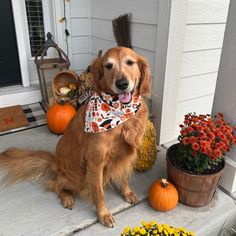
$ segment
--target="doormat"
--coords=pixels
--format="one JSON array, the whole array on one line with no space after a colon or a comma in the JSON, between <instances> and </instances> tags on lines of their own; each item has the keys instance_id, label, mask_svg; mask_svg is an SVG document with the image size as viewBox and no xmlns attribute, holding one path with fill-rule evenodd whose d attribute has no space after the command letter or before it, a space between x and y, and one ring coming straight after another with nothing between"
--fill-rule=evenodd
<instances>
[{"instance_id":1,"label":"doormat","mask_svg":"<svg viewBox=\"0 0 236 236\"><path fill-rule=\"evenodd\" d=\"M21 107L22 106L14 106L10 107L2 108L0 110L0 132L1 132L14 129L16 128L28 126L29 124L28 120L26 119L23 111Z\"/></svg>"},{"instance_id":2,"label":"doormat","mask_svg":"<svg viewBox=\"0 0 236 236\"><path fill-rule=\"evenodd\" d=\"M11 129L7 130L4 131L0 130L0 136L15 132L16 132L28 129L34 128L45 125L47 124L46 119L45 113L40 103L37 103L28 105L20 106L19 106L23 113L23 116L26 118L27 124L20 127L12 127ZM0 111L3 109L5 109L6 108L2 108Z\"/></svg>"}]
</instances>

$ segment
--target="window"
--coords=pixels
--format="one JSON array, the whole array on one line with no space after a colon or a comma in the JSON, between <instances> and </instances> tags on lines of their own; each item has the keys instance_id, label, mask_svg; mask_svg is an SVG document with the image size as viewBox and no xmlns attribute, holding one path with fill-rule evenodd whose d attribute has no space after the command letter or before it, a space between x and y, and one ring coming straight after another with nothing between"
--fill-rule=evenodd
<instances>
[{"instance_id":1,"label":"window","mask_svg":"<svg viewBox=\"0 0 236 236\"><path fill-rule=\"evenodd\" d=\"M44 24L43 9L42 0L25 0L26 11L27 15L27 19L29 34L30 44L31 56L34 57L45 41L45 29Z\"/></svg>"}]
</instances>

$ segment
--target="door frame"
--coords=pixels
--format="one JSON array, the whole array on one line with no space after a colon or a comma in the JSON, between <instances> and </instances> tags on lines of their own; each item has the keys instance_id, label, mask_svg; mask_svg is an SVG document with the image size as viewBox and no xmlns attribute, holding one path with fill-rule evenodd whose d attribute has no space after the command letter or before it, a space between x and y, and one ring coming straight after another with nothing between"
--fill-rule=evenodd
<instances>
[{"instance_id":1,"label":"door frame","mask_svg":"<svg viewBox=\"0 0 236 236\"><path fill-rule=\"evenodd\" d=\"M30 86L29 71L27 60L27 46L26 35L24 34L25 30L25 23L24 19L22 6L21 1L23 0L11 0L13 15L15 27L17 45L18 51L19 59L21 74L22 83L23 87L27 87Z\"/></svg>"},{"instance_id":2,"label":"door frame","mask_svg":"<svg viewBox=\"0 0 236 236\"><path fill-rule=\"evenodd\" d=\"M13 15L15 27L17 45L21 72L22 83L23 87L28 87L31 85L30 80L30 70L32 69L28 62L29 60L33 60L33 58L29 56L30 48L30 44L28 34L28 28L24 2L21 0L11 0L12 6ZM53 15L52 20L48 18L47 14L44 15L46 31L48 27L49 28L54 28L55 32L55 39L60 46L63 45L63 29L62 25L58 26L58 20L57 20L59 16L62 12L62 8L61 1L56 4L56 0L52 0L52 9ZM48 4L48 0L44 0L43 7L45 11L49 10Z\"/></svg>"},{"instance_id":3,"label":"door frame","mask_svg":"<svg viewBox=\"0 0 236 236\"><path fill-rule=\"evenodd\" d=\"M28 53L29 43L28 39L28 35L25 30L28 29L26 14L24 4L22 4L22 0L11 0L12 6L13 17L15 28L17 46L21 77L22 79L22 85L17 86L9 92L8 87L0 88L0 107L3 107L17 105L22 105L39 102L41 101L41 95L39 86L36 85L31 82L29 73L31 69L30 67L30 63L28 63L29 58ZM55 33L55 40L59 47L63 48L64 40L64 31L63 24L58 24L58 21L61 17L63 13L63 7L62 0L49 0L53 2L52 3L53 18L52 21L54 25Z\"/></svg>"}]
</instances>

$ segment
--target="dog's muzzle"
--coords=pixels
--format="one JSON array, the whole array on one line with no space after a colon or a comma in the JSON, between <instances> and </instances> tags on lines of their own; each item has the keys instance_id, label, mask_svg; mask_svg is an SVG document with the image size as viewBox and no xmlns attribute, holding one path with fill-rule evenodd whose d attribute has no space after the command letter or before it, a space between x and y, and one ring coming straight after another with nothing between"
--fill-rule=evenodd
<instances>
[{"instance_id":1,"label":"dog's muzzle","mask_svg":"<svg viewBox=\"0 0 236 236\"><path fill-rule=\"evenodd\" d=\"M123 77L121 79L117 80L115 84L116 88L120 91L118 94L118 98L121 103L126 104L130 103L132 99L132 93L129 91L127 91L129 87L129 80L127 78Z\"/></svg>"},{"instance_id":2,"label":"dog's muzzle","mask_svg":"<svg viewBox=\"0 0 236 236\"><path fill-rule=\"evenodd\" d=\"M118 89L123 91L123 90L127 89L129 85L129 81L125 78L120 78L122 79L117 80L115 84Z\"/></svg>"}]
</instances>

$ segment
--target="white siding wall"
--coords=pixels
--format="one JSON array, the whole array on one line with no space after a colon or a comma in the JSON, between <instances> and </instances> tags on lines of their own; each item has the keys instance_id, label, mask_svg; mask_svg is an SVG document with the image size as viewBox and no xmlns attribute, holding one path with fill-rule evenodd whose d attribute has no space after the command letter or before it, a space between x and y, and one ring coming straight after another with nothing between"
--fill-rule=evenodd
<instances>
[{"instance_id":1,"label":"white siding wall","mask_svg":"<svg viewBox=\"0 0 236 236\"><path fill-rule=\"evenodd\" d=\"M68 26L70 33L69 47L70 57L73 69L79 72L87 67L96 56L100 49L104 52L108 49L117 45L113 34L112 25L112 19L124 13L132 13L131 24L131 39L134 50L147 58L151 68L154 80L157 80L159 71L157 71L157 60L160 60L158 49L157 34L160 24L158 27L158 13L164 9L158 9L161 5L159 0L127 0L74 0L67 4L69 7ZM187 0L188 5L185 29L184 45L182 57L180 78L176 78L179 82L178 94L176 100L176 111L174 119L175 127L175 131L173 135L173 140L178 134L179 130L178 125L183 119L184 114L189 112L206 113L210 113L211 111L215 88L226 20L228 10L229 0ZM153 95L153 99L162 96L158 91L157 97ZM157 88L153 90L159 91Z\"/></svg>"},{"instance_id":2,"label":"white siding wall","mask_svg":"<svg viewBox=\"0 0 236 236\"><path fill-rule=\"evenodd\" d=\"M183 57L182 58L182 64L177 101L176 124L176 130L175 135L177 136L179 131L178 124L183 121L183 115L189 112L206 113L211 113L212 106L220 58L228 10L229 0L188 0L188 10L186 22Z\"/></svg>"},{"instance_id":3,"label":"white siding wall","mask_svg":"<svg viewBox=\"0 0 236 236\"><path fill-rule=\"evenodd\" d=\"M91 51L94 58L100 49L104 52L111 47L117 46L115 39L113 35L112 24L112 20L122 14L128 13L132 13L131 24L131 37L133 49L138 53L146 57L153 73L156 43L157 18L158 6L158 0L150 0L146 1L140 0L128 0L130 1L122 0L119 1L115 0L91 0Z\"/></svg>"},{"instance_id":4,"label":"white siding wall","mask_svg":"<svg viewBox=\"0 0 236 236\"><path fill-rule=\"evenodd\" d=\"M71 69L76 70L79 74L83 70L87 68L91 60L90 53L90 0L75 0L67 2L68 20L68 27L70 34L68 40L69 48L69 52L71 63Z\"/></svg>"}]
</instances>

